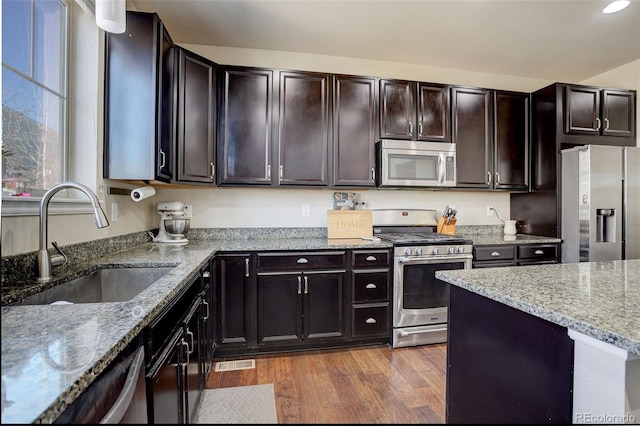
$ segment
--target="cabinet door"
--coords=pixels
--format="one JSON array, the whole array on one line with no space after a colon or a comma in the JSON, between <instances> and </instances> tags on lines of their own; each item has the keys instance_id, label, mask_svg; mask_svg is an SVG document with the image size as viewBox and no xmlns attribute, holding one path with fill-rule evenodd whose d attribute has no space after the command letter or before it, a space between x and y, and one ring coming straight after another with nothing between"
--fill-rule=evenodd
<instances>
[{"instance_id":1,"label":"cabinet door","mask_svg":"<svg viewBox=\"0 0 640 426\"><path fill-rule=\"evenodd\" d=\"M253 325L251 289L250 255L219 255L216 260L217 302L216 314L217 338L220 346L216 349L221 349L226 345L234 345L247 348L255 339L255 325Z\"/></svg>"},{"instance_id":2,"label":"cabinet door","mask_svg":"<svg viewBox=\"0 0 640 426\"><path fill-rule=\"evenodd\" d=\"M221 101L218 152L219 184L251 184L270 185L272 181L271 140L273 70L260 69L228 67L221 70L220 85Z\"/></svg>"},{"instance_id":3,"label":"cabinet door","mask_svg":"<svg viewBox=\"0 0 640 426\"><path fill-rule=\"evenodd\" d=\"M636 97L634 92L621 90L602 89L602 134L608 136L615 136L629 138L633 138L635 134L635 109Z\"/></svg>"},{"instance_id":4,"label":"cabinet door","mask_svg":"<svg viewBox=\"0 0 640 426\"><path fill-rule=\"evenodd\" d=\"M280 185L299 185L322 186L328 185L329 75L325 74L284 71L280 73L278 145L279 151L279 168L278 173Z\"/></svg>"},{"instance_id":5,"label":"cabinet door","mask_svg":"<svg viewBox=\"0 0 640 426\"><path fill-rule=\"evenodd\" d=\"M450 122L449 118L450 112L450 86L427 83L418 83L418 108L417 112L418 116L417 120L418 124L417 135L418 140L445 142L451 142L450 131Z\"/></svg>"},{"instance_id":6,"label":"cabinet door","mask_svg":"<svg viewBox=\"0 0 640 426\"><path fill-rule=\"evenodd\" d=\"M334 272L315 272L303 273L302 281L303 309L303 336L304 340L335 338L341 338L345 336L344 305L344 270Z\"/></svg>"},{"instance_id":7,"label":"cabinet door","mask_svg":"<svg viewBox=\"0 0 640 426\"><path fill-rule=\"evenodd\" d=\"M452 115L453 141L456 145L457 177L457 186L462 187L490 189L493 183L492 170L492 99L490 90L477 88L453 87L452 92Z\"/></svg>"},{"instance_id":8,"label":"cabinet door","mask_svg":"<svg viewBox=\"0 0 640 426\"><path fill-rule=\"evenodd\" d=\"M349 76L334 76L333 81L333 185L358 186L375 187L375 122L376 100L376 80L372 78Z\"/></svg>"},{"instance_id":9,"label":"cabinet door","mask_svg":"<svg viewBox=\"0 0 640 426\"><path fill-rule=\"evenodd\" d=\"M155 424L186 424L185 396L185 388L186 380L185 373L186 351L186 343L183 329L179 328L171 337L167 346L156 362L149 367L146 377L150 404L149 411L149 424Z\"/></svg>"},{"instance_id":10,"label":"cabinet door","mask_svg":"<svg viewBox=\"0 0 640 426\"><path fill-rule=\"evenodd\" d=\"M215 71L214 64L210 61L185 49L180 49L179 53L177 135L177 145L178 181L199 182L214 183L215 139L215 92L214 81Z\"/></svg>"},{"instance_id":11,"label":"cabinet door","mask_svg":"<svg viewBox=\"0 0 640 426\"><path fill-rule=\"evenodd\" d=\"M201 345L202 330L201 325L201 303L202 299L199 296L194 302L186 316L184 322L184 339L187 343L186 376L186 399L185 410L187 418L187 423L195 423L195 414L201 389L201 379L204 375L201 362L203 353L202 352L203 348Z\"/></svg>"},{"instance_id":12,"label":"cabinet door","mask_svg":"<svg viewBox=\"0 0 640 426\"><path fill-rule=\"evenodd\" d=\"M258 326L258 344L281 342L299 342L303 340L302 327L302 303L303 279L300 273L267 273L258 275L257 286Z\"/></svg>"},{"instance_id":13,"label":"cabinet door","mask_svg":"<svg viewBox=\"0 0 640 426\"><path fill-rule=\"evenodd\" d=\"M515 92L495 91L494 96L495 113L494 118L495 122L494 127L495 136L494 153L494 188L498 189L521 190L529 190L529 175L528 171L529 157L529 94Z\"/></svg>"},{"instance_id":14,"label":"cabinet door","mask_svg":"<svg viewBox=\"0 0 640 426\"><path fill-rule=\"evenodd\" d=\"M213 275L213 261L202 269L202 275L204 292L203 297L203 313L202 318L203 336L203 350L204 354L203 358L204 376L205 381L211 369L215 353L216 345L216 311L216 304L215 283Z\"/></svg>"},{"instance_id":15,"label":"cabinet door","mask_svg":"<svg viewBox=\"0 0 640 426\"><path fill-rule=\"evenodd\" d=\"M570 86L565 86L565 94L564 129L566 134L591 135L599 135L601 126L600 112L600 98L599 89L590 87L578 86Z\"/></svg>"},{"instance_id":16,"label":"cabinet door","mask_svg":"<svg viewBox=\"0 0 640 426\"><path fill-rule=\"evenodd\" d=\"M414 139L415 115L415 93L416 87L415 82L399 80L391 80L381 79L380 84L380 136L383 140L385 138L398 139L405 139L409 140Z\"/></svg>"},{"instance_id":17,"label":"cabinet door","mask_svg":"<svg viewBox=\"0 0 640 426\"><path fill-rule=\"evenodd\" d=\"M175 142L173 122L174 86L174 45L157 14L127 11L127 31L121 34L105 33L105 80L104 177L110 179L157 180L168 182L173 178L173 147Z\"/></svg>"}]
</instances>

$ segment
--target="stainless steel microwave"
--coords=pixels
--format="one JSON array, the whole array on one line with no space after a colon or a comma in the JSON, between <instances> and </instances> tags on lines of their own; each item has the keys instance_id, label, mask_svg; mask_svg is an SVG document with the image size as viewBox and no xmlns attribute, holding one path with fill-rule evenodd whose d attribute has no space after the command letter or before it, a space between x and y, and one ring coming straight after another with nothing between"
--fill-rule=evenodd
<instances>
[{"instance_id":1,"label":"stainless steel microwave","mask_svg":"<svg viewBox=\"0 0 640 426\"><path fill-rule=\"evenodd\" d=\"M377 183L378 187L455 187L457 178L456 167L456 145L452 143L430 142L384 139L377 142L377 164L378 168Z\"/></svg>"}]
</instances>

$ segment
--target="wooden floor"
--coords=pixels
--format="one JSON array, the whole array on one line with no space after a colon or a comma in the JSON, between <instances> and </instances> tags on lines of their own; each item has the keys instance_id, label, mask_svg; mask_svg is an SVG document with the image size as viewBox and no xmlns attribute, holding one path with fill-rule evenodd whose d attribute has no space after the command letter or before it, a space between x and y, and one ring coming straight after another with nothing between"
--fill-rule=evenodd
<instances>
[{"instance_id":1,"label":"wooden floor","mask_svg":"<svg viewBox=\"0 0 640 426\"><path fill-rule=\"evenodd\" d=\"M238 359L255 359L255 369L216 372L212 370L207 382L206 389L274 383L278 423L445 423L445 392L446 344L438 344L394 349L386 345L369 346L331 350L319 350L281 355L261 355L216 359L215 362Z\"/></svg>"}]
</instances>

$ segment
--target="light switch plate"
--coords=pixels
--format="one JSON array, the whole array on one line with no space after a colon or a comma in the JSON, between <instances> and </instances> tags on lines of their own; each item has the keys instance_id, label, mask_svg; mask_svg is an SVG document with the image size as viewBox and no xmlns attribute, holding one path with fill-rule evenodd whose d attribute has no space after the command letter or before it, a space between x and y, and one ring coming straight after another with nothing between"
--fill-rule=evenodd
<instances>
[{"instance_id":1,"label":"light switch plate","mask_svg":"<svg viewBox=\"0 0 640 426\"><path fill-rule=\"evenodd\" d=\"M192 217L192 208L193 208L191 204L186 204L188 205L184 205L184 214L183 218L187 219L191 219Z\"/></svg>"},{"instance_id":2,"label":"light switch plate","mask_svg":"<svg viewBox=\"0 0 640 426\"><path fill-rule=\"evenodd\" d=\"M310 204L303 204L301 207L301 213L302 217L310 217Z\"/></svg>"}]
</instances>

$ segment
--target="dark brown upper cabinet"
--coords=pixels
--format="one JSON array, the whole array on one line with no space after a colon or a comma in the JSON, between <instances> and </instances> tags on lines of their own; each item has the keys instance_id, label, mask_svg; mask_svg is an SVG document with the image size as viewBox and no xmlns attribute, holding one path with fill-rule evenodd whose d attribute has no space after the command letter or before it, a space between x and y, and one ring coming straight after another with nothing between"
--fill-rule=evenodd
<instances>
[{"instance_id":1,"label":"dark brown upper cabinet","mask_svg":"<svg viewBox=\"0 0 640 426\"><path fill-rule=\"evenodd\" d=\"M529 156L530 134L530 95L526 93L495 90L494 95L494 132L493 189L502 189L528 191L529 187Z\"/></svg>"},{"instance_id":2,"label":"dark brown upper cabinet","mask_svg":"<svg viewBox=\"0 0 640 426\"><path fill-rule=\"evenodd\" d=\"M215 182L215 123L216 91L215 86L216 64L194 53L182 48L178 48L177 111L177 167L178 175L176 180L180 182L205 183L210 184Z\"/></svg>"},{"instance_id":3,"label":"dark brown upper cabinet","mask_svg":"<svg viewBox=\"0 0 640 426\"><path fill-rule=\"evenodd\" d=\"M380 84L380 138L415 140L423 141L451 142L449 85L390 79L381 79Z\"/></svg>"},{"instance_id":4,"label":"dark brown upper cabinet","mask_svg":"<svg viewBox=\"0 0 640 426\"><path fill-rule=\"evenodd\" d=\"M174 104L175 48L170 36L156 13L127 11L127 29L123 34L105 33L104 151L104 177L110 179L171 181L174 177L175 134L174 127Z\"/></svg>"},{"instance_id":5,"label":"dark brown upper cabinet","mask_svg":"<svg viewBox=\"0 0 640 426\"><path fill-rule=\"evenodd\" d=\"M452 113L453 141L456 145L457 167L457 187L520 191L527 191L529 187L529 95L525 93L493 90L469 87L452 87Z\"/></svg>"},{"instance_id":6,"label":"dark brown upper cabinet","mask_svg":"<svg viewBox=\"0 0 640 426\"><path fill-rule=\"evenodd\" d=\"M332 171L332 185L340 186L375 187L375 153L376 131L377 84L375 78L341 75L336 75L332 77L333 87L333 112L332 123L333 133L332 156L333 161L329 164Z\"/></svg>"},{"instance_id":7,"label":"dark brown upper cabinet","mask_svg":"<svg viewBox=\"0 0 640 426\"><path fill-rule=\"evenodd\" d=\"M492 114L493 100L491 90L479 88L461 87L453 87L451 91L452 109L452 139L456 146L457 178L457 187L491 189L493 185L492 161L493 153L493 118Z\"/></svg>"},{"instance_id":8,"label":"dark brown upper cabinet","mask_svg":"<svg viewBox=\"0 0 640 426\"><path fill-rule=\"evenodd\" d=\"M598 137L634 139L635 135L635 114L636 92L627 90L603 89L595 87L574 85L564 85L565 112L564 117L564 132L569 135L589 135ZM612 144L616 144L615 140L600 139L602 142L586 142L590 143L597 143L606 142Z\"/></svg>"},{"instance_id":9,"label":"dark brown upper cabinet","mask_svg":"<svg viewBox=\"0 0 640 426\"><path fill-rule=\"evenodd\" d=\"M220 70L219 85L220 100L218 138L218 185L272 185L272 137L273 79L274 71L268 69L237 67L225 67Z\"/></svg>"},{"instance_id":10,"label":"dark brown upper cabinet","mask_svg":"<svg viewBox=\"0 0 640 426\"><path fill-rule=\"evenodd\" d=\"M278 186L294 186L298 185L313 186L328 186L329 111L330 100L329 96L330 85L330 74L292 71L281 71L279 75L279 111L277 131L278 167Z\"/></svg>"}]
</instances>

